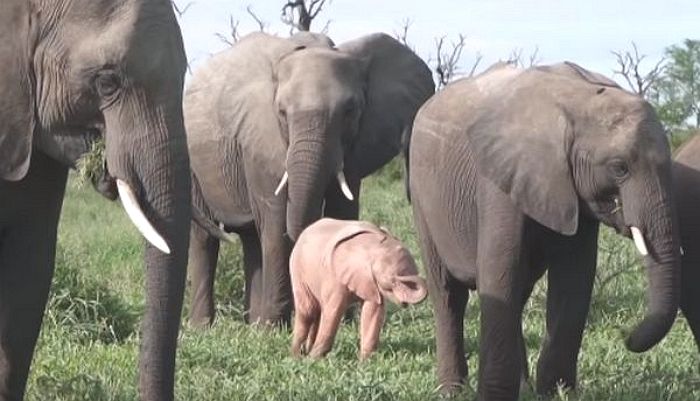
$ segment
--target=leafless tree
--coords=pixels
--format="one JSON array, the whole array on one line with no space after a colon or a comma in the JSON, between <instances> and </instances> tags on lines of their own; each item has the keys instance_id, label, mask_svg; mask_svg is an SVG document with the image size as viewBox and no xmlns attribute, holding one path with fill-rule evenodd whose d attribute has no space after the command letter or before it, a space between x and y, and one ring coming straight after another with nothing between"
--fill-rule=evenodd
<instances>
[{"instance_id":1,"label":"leafless tree","mask_svg":"<svg viewBox=\"0 0 700 401\"><path fill-rule=\"evenodd\" d=\"M508 58L504 61L519 67L526 68L534 66L541 62L539 55L539 48L540 47L536 46L532 53L525 59L523 56L523 48L516 48L512 50Z\"/></svg>"},{"instance_id":2,"label":"leafless tree","mask_svg":"<svg viewBox=\"0 0 700 401\"><path fill-rule=\"evenodd\" d=\"M241 37L241 33L239 31L239 27L240 21L233 18L233 16L229 16L229 32L227 35L220 33L215 33L215 36L220 40L230 46L234 45L235 43L239 41ZM268 24L264 21L253 11L252 6L246 6L246 11L255 22L259 28L257 30L261 32L267 32Z\"/></svg>"},{"instance_id":3,"label":"leafless tree","mask_svg":"<svg viewBox=\"0 0 700 401\"><path fill-rule=\"evenodd\" d=\"M178 5L175 0L171 0L171 4L172 4L174 10L180 19L194 3L195 2L189 2L183 7L178 6Z\"/></svg>"},{"instance_id":4,"label":"leafless tree","mask_svg":"<svg viewBox=\"0 0 700 401\"><path fill-rule=\"evenodd\" d=\"M614 74L622 76L625 80L632 91L645 98L648 94L649 90L662 76L666 67L664 63L666 59L662 58L649 70L645 73L641 72L641 64L647 55L640 55L636 44L632 41L632 50L618 51L612 51L616 58L618 69L613 70Z\"/></svg>"},{"instance_id":5,"label":"leafless tree","mask_svg":"<svg viewBox=\"0 0 700 401\"><path fill-rule=\"evenodd\" d=\"M446 35L435 39L436 51L436 58L434 66L434 71L437 78L437 90L441 89L458 76L472 76L476 70L482 59L482 55L477 52L475 60L468 72L464 74L460 73L459 66L466 43L466 36L462 34L458 34L458 40L446 44Z\"/></svg>"},{"instance_id":6,"label":"leafless tree","mask_svg":"<svg viewBox=\"0 0 700 401\"><path fill-rule=\"evenodd\" d=\"M290 35L296 31L310 31L311 24L323 8L327 0L288 0L282 8L281 21L290 27ZM323 30L327 32L328 22Z\"/></svg>"},{"instance_id":7,"label":"leafless tree","mask_svg":"<svg viewBox=\"0 0 700 401\"><path fill-rule=\"evenodd\" d=\"M394 36L396 40L397 40L407 47L415 51L414 47L408 40L408 32L410 28L413 23L413 21L406 17L401 23L401 25L398 31L394 31Z\"/></svg>"}]
</instances>

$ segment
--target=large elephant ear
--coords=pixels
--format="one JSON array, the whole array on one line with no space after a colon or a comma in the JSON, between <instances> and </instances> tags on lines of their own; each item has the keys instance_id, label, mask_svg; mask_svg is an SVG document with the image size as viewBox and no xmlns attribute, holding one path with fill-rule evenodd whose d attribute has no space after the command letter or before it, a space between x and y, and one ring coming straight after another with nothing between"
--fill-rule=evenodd
<instances>
[{"instance_id":1,"label":"large elephant ear","mask_svg":"<svg viewBox=\"0 0 700 401\"><path fill-rule=\"evenodd\" d=\"M14 181L21 180L26 174L29 168L35 122L33 88L30 71L30 62L34 44L34 37L29 2L22 0L3 0L0 5L0 59L3 63L0 69L0 179Z\"/></svg>"},{"instance_id":2,"label":"large elephant ear","mask_svg":"<svg viewBox=\"0 0 700 401\"><path fill-rule=\"evenodd\" d=\"M431 70L412 50L386 34L376 33L339 45L339 50L367 60L368 64L366 92L366 105L361 119L359 133L347 162L363 177L375 171L396 156L402 148L403 135L409 132L418 109L434 92L434 85Z\"/></svg>"},{"instance_id":3,"label":"large elephant ear","mask_svg":"<svg viewBox=\"0 0 700 401\"><path fill-rule=\"evenodd\" d=\"M354 263L346 259L334 258L335 253L342 244L363 233L372 233L384 235L382 231L378 230L374 225L363 222L343 222L343 227L336 233L332 237L325 252L324 259L324 269L332 270L335 274L339 282L346 286L359 297L379 304L383 301L371 269L371 261L368 259L366 264L362 264Z\"/></svg>"},{"instance_id":4,"label":"large elephant ear","mask_svg":"<svg viewBox=\"0 0 700 401\"><path fill-rule=\"evenodd\" d=\"M231 47L213 56L200 68L196 71L186 91L184 102L185 120L192 167L200 177L202 186L213 189L212 182L230 182L223 174L229 167L225 159L211 156L221 154L222 146L242 146L245 153L249 148L260 147L260 133L270 133L270 137L280 137L280 127L274 100L276 88L276 67L279 60L304 46L289 40L257 32L246 36ZM257 152L266 159L262 163L268 166L282 163L285 155L271 152ZM208 183L204 182L205 176L201 171L216 171L218 176L207 177ZM232 131L237 138L234 142L231 137ZM233 186L226 189L230 191L236 190ZM233 147L231 154L239 149ZM218 112L227 109L227 114Z\"/></svg>"},{"instance_id":5,"label":"large elephant ear","mask_svg":"<svg viewBox=\"0 0 700 401\"><path fill-rule=\"evenodd\" d=\"M510 196L511 200L527 215L552 230L567 235L573 235L577 230L579 208L578 199L569 165L569 154L573 134L570 121L565 112L552 101L548 100L548 91L552 90L546 72L528 71L521 73L515 71L501 89L492 88L490 93L481 93L482 100L473 112L477 114L467 131L478 165L480 175L485 177ZM474 79L475 88L488 87L498 78L486 73ZM503 76L508 76L508 71L502 72ZM477 88L474 96L478 96Z\"/></svg>"}]
</instances>

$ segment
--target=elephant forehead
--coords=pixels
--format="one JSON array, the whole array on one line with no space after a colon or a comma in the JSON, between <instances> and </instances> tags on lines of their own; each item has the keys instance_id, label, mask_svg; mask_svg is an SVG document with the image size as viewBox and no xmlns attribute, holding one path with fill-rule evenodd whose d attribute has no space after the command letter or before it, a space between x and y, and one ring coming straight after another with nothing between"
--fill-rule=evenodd
<instances>
[{"instance_id":1,"label":"elephant forehead","mask_svg":"<svg viewBox=\"0 0 700 401\"><path fill-rule=\"evenodd\" d=\"M356 58L332 49L314 48L309 48L294 53L284 58L280 61L279 72L280 83L282 84L286 81L294 82L297 80L301 81L310 80L321 83L323 82L323 78L341 78L344 80L359 80L361 76L361 63Z\"/></svg>"}]
</instances>

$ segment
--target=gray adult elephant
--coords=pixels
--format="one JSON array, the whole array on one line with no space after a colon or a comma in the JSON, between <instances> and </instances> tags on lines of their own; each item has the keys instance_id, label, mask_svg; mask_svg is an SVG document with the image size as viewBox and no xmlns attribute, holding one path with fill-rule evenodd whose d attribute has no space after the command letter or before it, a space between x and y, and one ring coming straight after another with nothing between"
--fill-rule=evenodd
<instances>
[{"instance_id":1,"label":"gray adult elephant","mask_svg":"<svg viewBox=\"0 0 700 401\"><path fill-rule=\"evenodd\" d=\"M682 146L675 155L673 165L673 182L675 198L678 208L681 242L684 252L682 257L681 290L681 298L680 309L686 318L694 337L699 352L700 349L700 207L700 135L696 135Z\"/></svg>"},{"instance_id":2,"label":"gray adult elephant","mask_svg":"<svg viewBox=\"0 0 700 401\"><path fill-rule=\"evenodd\" d=\"M255 32L212 58L196 73L185 94L185 116L192 166L197 182L194 198L197 213L241 235L244 252L247 320L255 322L287 322L292 308L288 264L290 248L289 239L295 240L303 228L324 215L339 218L357 218L360 180L386 163L400 152L403 135L408 132L417 109L435 91L430 70L411 50L385 34L369 35L336 47L325 35L305 33L286 39ZM214 319L213 285L219 242L212 224L205 221L208 231L194 224L190 248L190 268L193 288L191 322L205 326Z\"/></svg>"},{"instance_id":3,"label":"gray adult elephant","mask_svg":"<svg viewBox=\"0 0 700 401\"><path fill-rule=\"evenodd\" d=\"M105 193L119 192L124 207L141 232L154 244L145 248L147 298L142 330L139 389L142 400L173 401L175 355L185 280L191 209L189 165L182 111L182 91L186 61L179 27L169 0L73 0L69 1L3 0L0 4L0 164L0 401L21 401L53 274L58 221L65 188L68 167L91 140L102 135L106 142L106 165L110 176Z\"/></svg>"},{"instance_id":4,"label":"gray adult elephant","mask_svg":"<svg viewBox=\"0 0 700 401\"><path fill-rule=\"evenodd\" d=\"M481 312L478 400L517 400L525 350L521 334L522 310L534 284L548 267L547 332L538 363L537 391L549 394L560 381L567 387L575 387L577 358L595 272L598 226L601 222L634 239L647 264L649 286L647 314L626 339L626 346L635 353L649 349L664 337L675 319L680 295L680 243L672 194L670 152L664 132L651 106L638 97L622 90L613 81L571 63L522 69L498 64L475 78L454 83L430 99L417 114L410 145L409 187L435 314L439 381L447 392L459 386L467 376L463 335L463 317L470 290L478 290Z\"/></svg>"}]
</instances>

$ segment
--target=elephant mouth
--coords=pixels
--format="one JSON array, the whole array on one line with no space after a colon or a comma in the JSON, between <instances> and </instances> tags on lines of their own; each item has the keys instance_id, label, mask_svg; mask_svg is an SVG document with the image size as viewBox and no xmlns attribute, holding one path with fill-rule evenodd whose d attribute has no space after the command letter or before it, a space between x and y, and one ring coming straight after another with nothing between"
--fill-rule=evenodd
<instances>
[{"instance_id":1,"label":"elephant mouth","mask_svg":"<svg viewBox=\"0 0 700 401\"><path fill-rule=\"evenodd\" d=\"M348 185L345 175L342 168L336 173L336 178L343 194L348 200L352 201L354 200L354 196ZM287 185L289 176L288 172L285 170L284 174L274 192L275 197L276 195L277 197L282 190Z\"/></svg>"}]
</instances>

